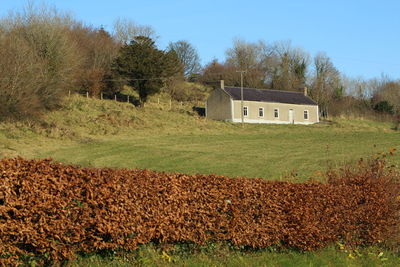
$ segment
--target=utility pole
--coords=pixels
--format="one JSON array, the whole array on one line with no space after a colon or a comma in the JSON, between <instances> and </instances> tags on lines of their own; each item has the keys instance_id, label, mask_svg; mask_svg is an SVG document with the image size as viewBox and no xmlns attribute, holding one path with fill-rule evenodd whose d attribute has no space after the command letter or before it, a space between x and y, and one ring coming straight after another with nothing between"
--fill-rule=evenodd
<instances>
[{"instance_id":1,"label":"utility pole","mask_svg":"<svg viewBox=\"0 0 400 267\"><path fill-rule=\"evenodd\" d=\"M248 71L244 70L239 70L241 71L237 71L235 72L240 72L241 76L241 119L242 127L244 127L244 111L243 94L243 73L245 73Z\"/></svg>"}]
</instances>

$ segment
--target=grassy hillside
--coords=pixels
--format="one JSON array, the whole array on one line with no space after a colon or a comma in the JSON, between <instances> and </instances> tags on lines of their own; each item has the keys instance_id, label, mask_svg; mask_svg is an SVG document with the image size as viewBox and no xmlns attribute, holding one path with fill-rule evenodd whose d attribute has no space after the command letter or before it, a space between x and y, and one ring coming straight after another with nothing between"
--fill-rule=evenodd
<instances>
[{"instance_id":1,"label":"grassy hillside","mask_svg":"<svg viewBox=\"0 0 400 267\"><path fill-rule=\"evenodd\" d=\"M393 130L391 124L362 120L337 119L333 121L310 126L286 125L247 125L243 128L238 124L211 121L195 115L189 104L172 103L171 109L168 101L162 101L158 104L158 98L152 98L145 108L136 108L130 104L88 99L78 96L73 96L65 101L61 109L47 115L39 120L21 123L0 123L0 157L21 156L31 158L51 157L59 161L87 166L106 167L147 168L166 171L192 173L213 173L232 176L263 177L267 179L287 179L287 175L300 182L311 177L321 179L321 172L330 166L336 166L394 148L400 149L400 133ZM96 255L88 255L75 262L76 266L129 266L133 264L145 265L218 266L294 266L358 266L366 264L370 266L395 265L398 260L398 255L385 252L382 257L381 250L376 248L366 249L358 253L331 248L312 253L261 251L246 253L229 249L225 247L206 247L194 255L188 255L183 247L169 248L173 253L169 255L164 253L158 248L146 246L133 253L104 259ZM390 159L395 164L400 164L400 157L396 155Z\"/></svg>"},{"instance_id":2,"label":"grassy hillside","mask_svg":"<svg viewBox=\"0 0 400 267\"><path fill-rule=\"evenodd\" d=\"M7 157L19 155L31 158L51 157L59 161L77 164L84 166L106 167L145 168L174 172L197 173L213 173L231 176L261 177L269 179L284 179L288 176L297 176L300 181L314 176L318 179L319 172L329 167L341 166L346 162L352 161L394 148L400 148L400 133L392 130L392 124L360 120L337 119L332 122L309 126L293 125L246 125L242 128L239 124L212 121L195 115L189 104L183 105L174 102L171 109L168 102L158 104L155 98L144 108L136 108L130 104L111 101L103 101L76 96L66 100L61 110L49 114L40 121L16 124L4 123L0 125L0 154ZM395 155L392 162L399 163L400 157Z\"/></svg>"}]
</instances>

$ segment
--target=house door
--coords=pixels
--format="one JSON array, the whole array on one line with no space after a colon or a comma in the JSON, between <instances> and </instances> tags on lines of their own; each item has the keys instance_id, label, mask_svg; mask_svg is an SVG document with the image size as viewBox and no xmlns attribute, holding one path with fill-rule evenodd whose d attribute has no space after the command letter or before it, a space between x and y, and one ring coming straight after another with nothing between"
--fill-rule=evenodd
<instances>
[{"instance_id":1,"label":"house door","mask_svg":"<svg viewBox=\"0 0 400 267\"><path fill-rule=\"evenodd\" d=\"M292 125L294 122L294 110L293 109L289 109L289 121Z\"/></svg>"}]
</instances>

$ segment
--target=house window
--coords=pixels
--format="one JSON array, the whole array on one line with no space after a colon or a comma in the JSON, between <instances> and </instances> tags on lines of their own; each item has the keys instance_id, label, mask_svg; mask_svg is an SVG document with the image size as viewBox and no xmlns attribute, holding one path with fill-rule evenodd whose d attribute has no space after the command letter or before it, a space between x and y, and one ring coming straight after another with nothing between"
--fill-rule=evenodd
<instances>
[{"instance_id":1,"label":"house window","mask_svg":"<svg viewBox=\"0 0 400 267\"><path fill-rule=\"evenodd\" d=\"M274 118L279 118L279 109L274 109Z\"/></svg>"},{"instance_id":2,"label":"house window","mask_svg":"<svg viewBox=\"0 0 400 267\"><path fill-rule=\"evenodd\" d=\"M243 116L247 117L248 115L248 108L249 107L245 106L243 108Z\"/></svg>"},{"instance_id":3,"label":"house window","mask_svg":"<svg viewBox=\"0 0 400 267\"><path fill-rule=\"evenodd\" d=\"M308 120L309 118L309 111L308 110L304 110L304 120Z\"/></svg>"},{"instance_id":4,"label":"house window","mask_svg":"<svg viewBox=\"0 0 400 267\"><path fill-rule=\"evenodd\" d=\"M259 110L259 117L264 117L264 108L260 107Z\"/></svg>"}]
</instances>

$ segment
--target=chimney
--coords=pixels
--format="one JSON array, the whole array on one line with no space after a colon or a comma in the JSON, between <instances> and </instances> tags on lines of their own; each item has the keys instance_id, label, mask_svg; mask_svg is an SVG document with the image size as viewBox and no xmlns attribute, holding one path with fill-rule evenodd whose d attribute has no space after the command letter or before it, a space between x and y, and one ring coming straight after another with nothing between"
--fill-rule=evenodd
<instances>
[{"instance_id":1,"label":"chimney","mask_svg":"<svg viewBox=\"0 0 400 267\"><path fill-rule=\"evenodd\" d=\"M307 96L308 95L308 91L307 87L304 87L304 95Z\"/></svg>"},{"instance_id":2,"label":"chimney","mask_svg":"<svg viewBox=\"0 0 400 267\"><path fill-rule=\"evenodd\" d=\"M224 89L224 80L220 80L220 83L221 89Z\"/></svg>"}]
</instances>

